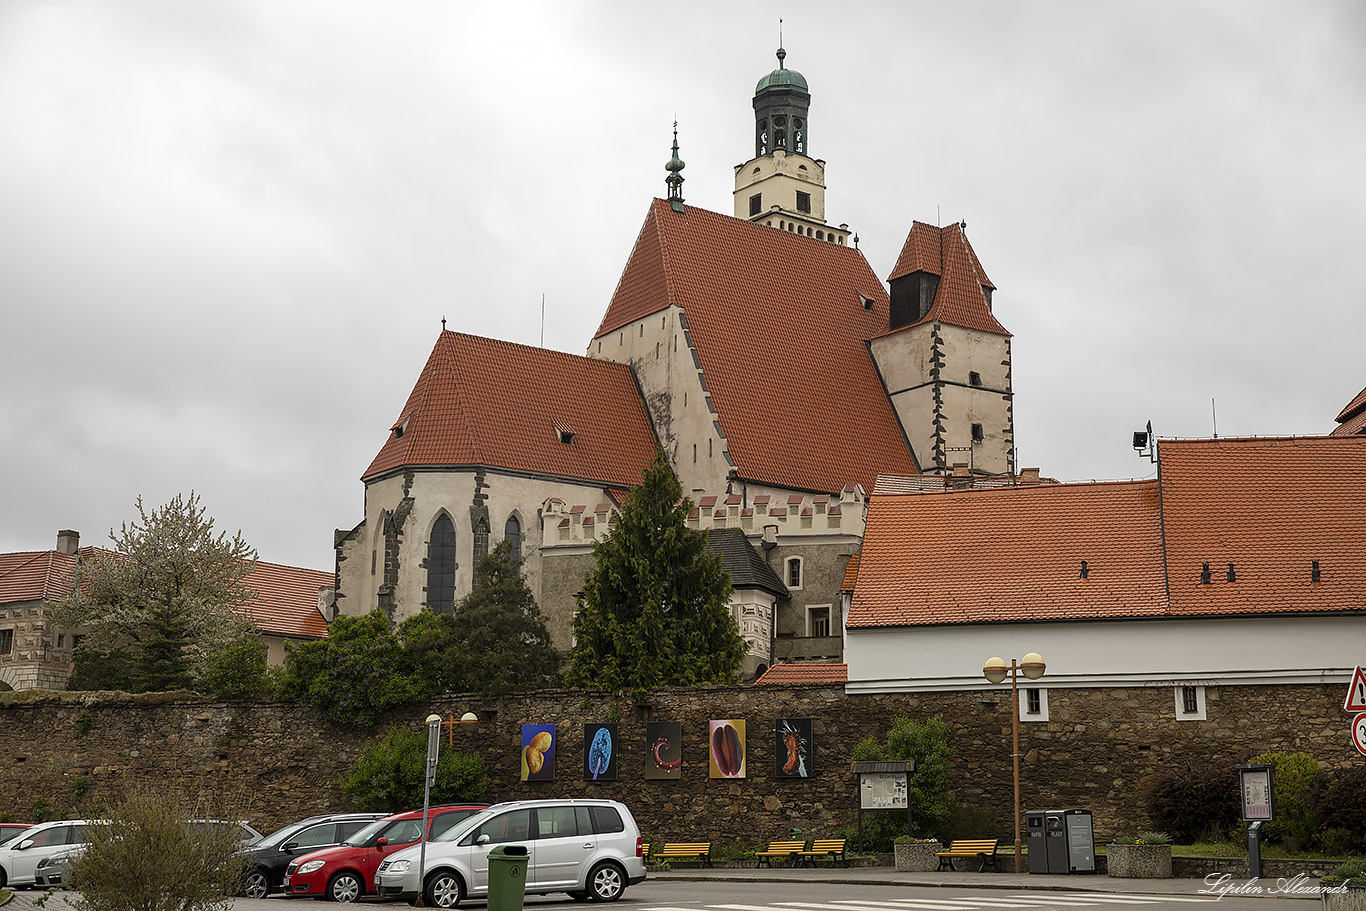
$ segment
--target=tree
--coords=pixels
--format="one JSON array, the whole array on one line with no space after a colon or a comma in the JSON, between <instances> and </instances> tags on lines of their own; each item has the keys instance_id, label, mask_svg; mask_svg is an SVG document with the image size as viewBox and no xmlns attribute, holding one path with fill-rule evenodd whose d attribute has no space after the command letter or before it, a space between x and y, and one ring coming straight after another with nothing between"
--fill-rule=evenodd
<instances>
[{"instance_id":1,"label":"tree","mask_svg":"<svg viewBox=\"0 0 1366 911\"><path fill-rule=\"evenodd\" d=\"M505 540L477 562L474 589L459 602L451 615L433 615L425 611L405 621L399 633L414 666L420 668L433 692L473 692L495 694L552 686L559 678L560 656L553 646L542 613L517 564L513 563L511 543Z\"/></svg>"},{"instance_id":2,"label":"tree","mask_svg":"<svg viewBox=\"0 0 1366 911\"><path fill-rule=\"evenodd\" d=\"M257 635L249 635L211 655L202 685L208 692L218 696L231 697L271 693L272 687L268 664L268 652L266 644Z\"/></svg>"},{"instance_id":3,"label":"tree","mask_svg":"<svg viewBox=\"0 0 1366 911\"><path fill-rule=\"evenodd\" d=\"M213 533L213 522L193 491L149 512L137 499L138 519L109 532L117 552L97 551L92 559L81 564L74 592L52 610L55 621L68 628L86 627L87 633L77 653L113 656L126 673L117 676L134 692L194 688L210 657L254 630L245 614L255 596L244 580L254 568L257 553L237 534Z\"/></svg>"},{"instance_id":4,"label":"tree","mask_svg":"<svg viewBox=\"0 0 1366 911\"><path fill-rule=\"evenodd\" d=\"M426 771L427 732L395 728L382 738L370 741L340 783L343 795L355 801L358 809L364 811L397 812L421 805ZM443 743L439 752L436 776L430 794L432 804L464 802L481 799L487 788L486 770L482 760L478 756L449 751Z\"/></svg>"},{"instance_id":5,"label":"tree","mask_svg":"<svg viewBox=\"0 0 1366 911\"><path fill-rule=\"evenodd\" d=\"M148 790L133 792L112 809L106 820L88 824L89 847L72 862L70 885L82 894L77 905L87 911L228 911L242 882L241 839L236 826L190 826L189 821L195 814L192 805L177 796ZM236 820L240 814L229 812L201 814Z\"/></svg>"},{"instance_id":6,"label":"tree","mask_svg":"<svg viewBox=\"0 0 1366 911\"><path fill-rule=\"evenodd\" d=\"M728 608L732 582L719 557L707 549L705 535L686 526L690 503L682 498L681 488L662 450L631 492L610 535L594 546L595 565L587 577L574 619L575 640L567 682L573 685L611 690L733 682L746 648Z\"/></svg>"},{"instance_id":7,"label":"tree","mask_svg":"<svg viewBox=\"0 0 1366 911\"><path fill-rule=\"evenodd\" d=\"M854 761L880 761L909 760L914 762L914 771L908 773L907 786L912 823L919 832L930 831L949 816L952 761L956 752L949 742L948 724L937 718L916 722L903 714L894 718L884 743L870 736L854 746L851 757ZM891 850L880 845L890 845L892 837L905 832L904 816L885 812L874 815L869 822L867 842L879 850Z\"/></svg>"},{"instance_id":8,"label":"tree","mask_svg":"<svg viewBox=\"0 0 1366 911\"><path fill-rule=\"evenodd\" d=\"M373 727L386 709L421 701L429 694L419 672L410 665L388 618L376 608L364 616L340 616L330 624L327 638L302 644L288 650L285 667L279 678L278 695L285 699L305 699L313 703L325 719L338 724L363 727Z\"/></svg>"}]
</instances>

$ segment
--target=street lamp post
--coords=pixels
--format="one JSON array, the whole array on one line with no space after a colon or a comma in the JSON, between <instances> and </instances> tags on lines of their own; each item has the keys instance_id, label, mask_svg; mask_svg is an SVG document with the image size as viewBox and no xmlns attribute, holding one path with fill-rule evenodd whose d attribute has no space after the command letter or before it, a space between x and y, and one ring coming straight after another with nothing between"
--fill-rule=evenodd
<instances>
[{"instance_id":1,"label":"street lamp post","mask_svg":"<svg viewBox=\"0 0 1366 911\"><path fill-rule=\"evenodd\" d=\"M439 754L439 736L442 725L449 726L453 738L454 725L477 722L477 716L471 712L467 712L457 721L452 718L445 721L438 714L430 714L425 720L428 730L428 738L426 772L424 781L423 818L420 840L418 881L419 885L418 905L422 903L421 889L425 876L425 855L428 836L430 801L430 793L435 778Z\"/></svg>"},{"instance_id":2,"label":"street lamp post","mask_svg":"<svg viewBox=\"0 0 1366 911\"><path fill-rule=\"evenodd\" d=\"M1012 760L1013 764L1015 873L1022 873L1021 815L1020 798L1018 672L1023 672L1026 678L1033 680L1041 678L1047 668L1043 659L1038 653L1028 653L1017 663L1013 657L1008 665L1001 657L992 657L985 662L982 673L991 683L998 684L1003 682L1008 672L1011 679Z\"/></svg>"}]
</instances>

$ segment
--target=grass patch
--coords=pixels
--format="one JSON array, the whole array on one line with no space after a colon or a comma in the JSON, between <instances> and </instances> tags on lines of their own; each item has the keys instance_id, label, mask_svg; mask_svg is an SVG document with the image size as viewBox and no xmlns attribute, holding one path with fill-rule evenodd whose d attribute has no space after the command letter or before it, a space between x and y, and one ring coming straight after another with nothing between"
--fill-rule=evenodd
<instances>
[{"instance_id":1,"label":"grass patch","mask_svg":"<svg viewBox=\"0 0 1366 911\"><path fill-rule=\"evenodd\" d=\"M1198 856L1243 858L1248 856L1247 842L1243 841L1222 841L1173 846L1173 856ZM1363 856L1359 854L1345 855L1337 855L1321 851L1290 851L1279 845L1262 843L1261 848L1261 856L1265 859L1326 859L1338 857L1345 859Z\"/></svg>"}]
</instances>

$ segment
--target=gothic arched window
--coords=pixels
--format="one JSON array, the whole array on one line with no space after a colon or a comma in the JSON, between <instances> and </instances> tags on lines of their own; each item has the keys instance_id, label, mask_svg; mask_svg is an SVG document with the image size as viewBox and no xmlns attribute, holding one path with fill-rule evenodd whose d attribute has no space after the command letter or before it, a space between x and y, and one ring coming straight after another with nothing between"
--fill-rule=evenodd
<instances>
[{"instance_id":1,"label":"gothic arched window","mask_svg":"<svg viewBox=\"0 0 1366 911\"><path fill-rule=\"evenodd\" d=\"M443 614L452 612L455 597L456 549L456 534L453 523L448 515L443 514L434 522L429 541L427 560L427 606L434 613Z\"/></svg>"},{"instance_id":2,"label":"gothic arched window","mask_svg":"<svg viewBox=\"0 0 1366 911\"><path fill-rule=\"evenodd\" d=\"M511 545L510 559L514 566L519 564L522 556L522 534L520 522L515 516L509 516L505 525L505 538Z\"/></svg>"}]
</instances>

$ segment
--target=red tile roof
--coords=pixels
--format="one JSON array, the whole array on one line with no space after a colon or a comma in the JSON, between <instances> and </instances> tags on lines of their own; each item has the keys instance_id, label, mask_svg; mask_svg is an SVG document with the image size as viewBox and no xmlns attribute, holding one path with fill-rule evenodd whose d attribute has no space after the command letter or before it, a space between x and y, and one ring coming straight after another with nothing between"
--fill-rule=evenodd
<instances>
[{"instance_id":1,"label":"red tile roof","mask_svg":"<svg viewBox=\"0 0 1366 911\"><path fill-rule=\"evenodd\" d=\"M797 662L773 665L755 681L756 685L828 684L843 684L848 681L847 664L826 664L810 662Z\"/></svg>"},{"instance_id":2,"label":"red tile roof","mask_svg":"<svg viewBox=\"0 0 1366 911\"><path fill-rule=\"evenodd\" d=\"M840 590L842 592L854 592L858 574L858 570L860 559L860 554L854 553L846 564L846 568Z\"/></svg>"},{"instance_id":3,"label":"red tile roof","mask_svg":"<svg viewBox=\"0 0 1366 911\"><path fill-rule=\"evenodd\" d=\"M1162 481L1053 485L931 493L880 493L871 500L849 622L850 628L983 622L1352 611L1366 611L1366 436L1159 441ZM1311 565L1319 560L1320 584L1311 584ZM1210 583L1201 584L1202 563L1210 563ZM1234 563L1234 582L1227 581L1227 564ZM1082 560L1087 561L1087 578L1080 578Z\"/></svg>"},{"instance_id":4,"label":"red tile roof","mask_svg":"<svg viewBox=\"0 0 1366 911\"><path fill-rule=\"evenodd\" d=\"M327 625L318 608L319 587L334 584L334 575L330 573L257 561L254 571L244 581L259 595L249 611L256 626L264 632L280 635L318 638L326 635ZM71 593L78 556L55 551L0 554L0 605L32 601L60 601ZM80 560L89 560L101 548L86 547L79 550Z\"/></svg>"},{"instance_id":5,"label":"red tile roof","mask_svg":"<svg viewBox=\"0 0 1366 911\"><path fill-rule=\"evenodd\" d=\"M990 489L923 494L879 495L871 499L848 626L852 628L1091 617L1161 615L1165 610L1155 481ZM1079 578L1082 560L1088 561L1088 579Z\"/></svg>"},{"instance_id":6,"label":"red tile roof","mask_svg":"<svg viewBox=\"0 0 1366 911\"><path fill-rule=\"evenodd\" d=\"M658 446L629 367L616 363L443 330L396 422L381 450L361 478L365 480L405 467L477 465L531 472L622 487L636 486ZM562 442L559 429L573 428L572 442Z\"/></svg>"},{"instance_id":7,"label":"red tile roof","mask_svg":"<svg viewBox=\"0 0 1366 911\"><path fill-rule=\"evenodd\" d=\"M1366 609L1366 435L1331 437L1159 441L1169 567L1173 615L1252 614ZM1318 586L1311 584L1311 565L1318 559L1322 578ZM1210 563L1211 584L1198 583L1204 562ZM1227 582L1227 563L1234 563L1235 582Z\"/></svg>"},{"instance_id":8,"label":"red tile roof","mask_svg":"<svg viewBox=\"0 0 1366 911\"><path fill-rule=\"evenodd\" d=\"M1339 413L1335 420L1340 425L1332 431L1332 435L1337 436L1366 433L1366 387Z\"/></svg>"},{"instance_id":9,"label":"red tile roof","mask_svg":"<svg viewBox=\"0 0 1366 911\"><path fill-rule=\"evenodd\" d=\"M911 474L918 471L865 342L888 329L888 295L859 251L692 207L675 213L665 200L654 200L595 339L675 304L681 308L731 456L743 480L817 492L836 492L854 481L869 489L879 472ZM807 445L793 445L793 426L815 427L835 416L858 432L842 437L839 446L825 445L813 428ZM863 308L862 298L873 301L871 310Z\"/></svg>"},{"instance_id":10,"label":"red tile roof","mask_svg":"<svg viewBox=\"0 0 1366 911\"><path fill-rule=\"evenodd\" d=\"M994 317L982 288L995 289L984 271L962 227L956 223L942 228L915 221L888 281L916 272L926 272L940 277L934 301L926 316L916 323L940 322L1007 336L1011 335Z\"/></svg>"}]
</instances>

